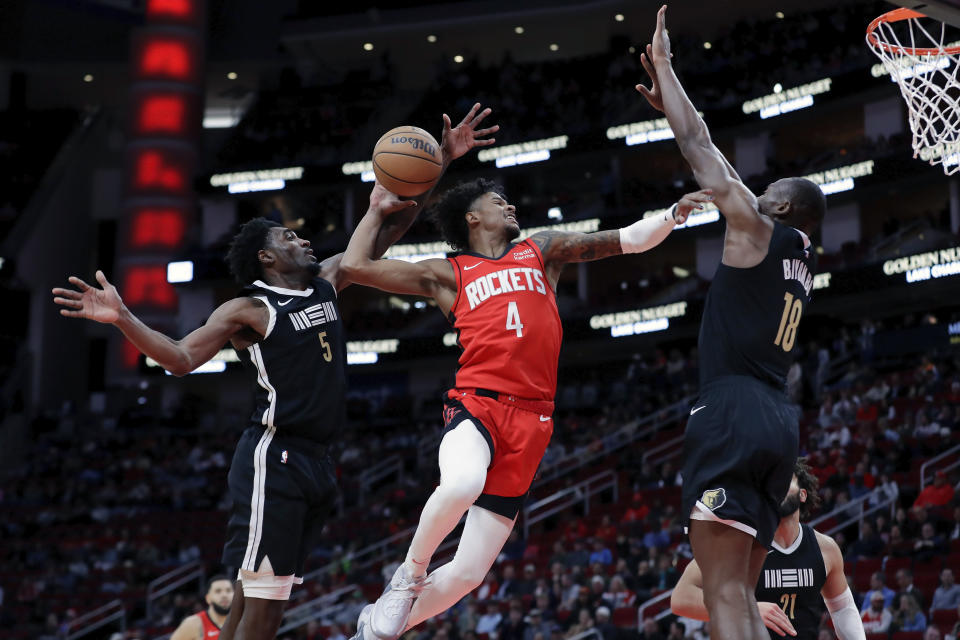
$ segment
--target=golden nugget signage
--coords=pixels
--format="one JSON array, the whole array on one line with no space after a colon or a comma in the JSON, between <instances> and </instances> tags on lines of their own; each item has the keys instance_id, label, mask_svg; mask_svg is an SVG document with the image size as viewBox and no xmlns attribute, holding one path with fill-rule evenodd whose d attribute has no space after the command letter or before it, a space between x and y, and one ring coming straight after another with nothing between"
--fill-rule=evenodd
<instances>
[{"instance_id":1,"label":"golden nugget signage","mask_svg":"<svg viewBox=\"0 0 960 640\"><path fill-rule=\"evenodd\" d=\"M591 328L597 330L609 328L612 337L621 337L666 330L669 326L669 319L683 317L687 310L687 302L683 301L654 307L592 316L589 321Z\"/></svg>"},{"instance_id":2,"label":"golden nugget signage","mask_svg":"<svg viewBox=\"0 0 960 640\"><path fill-rule=\"evenodd\" d=\"M889 260L883 263L883 271L885 275L890 276L905 274L906 283L912 283L951 276L960 275L960 246L934 251L926 252Z\"/></svg>"}]
</instances>

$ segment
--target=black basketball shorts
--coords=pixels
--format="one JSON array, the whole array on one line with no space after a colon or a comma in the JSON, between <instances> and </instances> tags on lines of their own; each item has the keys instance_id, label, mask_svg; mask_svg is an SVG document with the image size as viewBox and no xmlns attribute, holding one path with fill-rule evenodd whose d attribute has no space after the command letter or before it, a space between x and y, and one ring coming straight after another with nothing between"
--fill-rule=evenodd
<instances>
[{"instance_id":1,"label":"black basketball shorts","mask_svg":"<svg viewBox=\"0 0 960 640\"><path fill-rule=\"evenodd\" d=\"M746 376L727 376L710 382L702 388L698 399L691 409L684 440L684 460L681 515L687 527L693 509L698 508L697 519L722 521L747 533L769 549L779 522L779 506L789 489L798 452L798 412L783 393L754 378Z\"/></svg>"},{"instance_id":2,"label":"black basketball shorts","mask_svg":"<svg viewBox=\"0 0 960 640\"><path fill-rule=\"evenodd\" d=\"M322 529L335 504L339 491L332 462L321 445L302 438L285 435L277 428L258 426L247 428L239 440L228 476L228 484L232 505L222 562L227 566L253 572L259 571L263 560L266 556L276 576L302 575L306 558L317 543Z\"/></svg>"}]
</instances>

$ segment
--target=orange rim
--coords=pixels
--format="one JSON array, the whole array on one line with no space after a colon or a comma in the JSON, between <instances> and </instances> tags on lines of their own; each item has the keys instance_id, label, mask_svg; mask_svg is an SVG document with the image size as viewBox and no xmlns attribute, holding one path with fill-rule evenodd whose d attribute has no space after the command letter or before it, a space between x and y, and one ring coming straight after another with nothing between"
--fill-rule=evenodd
<instances>
[{"instance_id":1,"label":"orange rim","mask_svg":"<svg viewBox=\"0 0 960 640\"><path fill-rule=\"evenodd\" d=\"M874 32L880 24L897 22L917 18L923 18L927 16L914 10L906 8L898 8L882 15L873 20L867 27L867 40L872 46L881 48L891 53L918 56L930 56L948 54L952 55L960 54L960 46L940 48L914 48L891 44L881 41Z\"/></svg>"}]
</instances>

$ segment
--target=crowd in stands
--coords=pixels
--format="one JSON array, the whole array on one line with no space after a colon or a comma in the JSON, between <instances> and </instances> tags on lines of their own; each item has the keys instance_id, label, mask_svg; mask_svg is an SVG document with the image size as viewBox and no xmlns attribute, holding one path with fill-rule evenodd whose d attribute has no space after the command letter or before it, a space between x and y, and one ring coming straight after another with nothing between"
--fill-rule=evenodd
<instances>
[{"instance_id":1,"label":"crowd in stands","mask_svg":"<svg viewBox=\"0 0 960 640\"><path fill-rule=\"evenodd\" d=\"M223 538L225 472L235 433L171 428L174 424L204 424L194 401L172 416L151 418L144 406L124 413L109 432L85 430L82 418L67 411L36 426L42 436L25 465L3 478L0 511L5 544L0 559L6 570L0 582L7 598L0 608L0 627L24 629L27 637L53 636L78 614L117 597L127 606L132 636L147 638L174 625L198 603L187 591L175 592L155 602L152 619L145 619L145 585L168 570L194 560L216 571ZM676 513L681 479L676 455L657 460L646 455L652 443L682 434L682 423L666 423L655 435L624 446L608 436L634 418L652 413L696 391L696 351L676 348L591 372L561 371L556 435L544 461L544 470L565 459L597 454L589 473L609 468L618 472L621 500L603 494L587 517L549 519L533 526L526 540L516 531L484 585L451 613L418 629L413 638L464 640L489 636L534 639L568 637L592 628L626 638L637 625L637 605L674 585L690 556ZM957 473L934 475L931 486L918 490L918 463L956 443L960 417L960 364L955 353L942 353L907 368L865 357L866 336L873 335L866 324L840 332L834 341L806 344L798 398L805 407L802 445L822 485L823 511L842 510L831 518L841 524L844 508L856 517L858 498L878 506L886 496L893 500L864 521L843 526L834 536L845 551L856 593L869 609L868 576L890 566L880 579L893 578L897 568L916 571L923 579L918 612L944 628L944 615L930 612L935 590L929 577L934 569L945 591L953 594L942 558L956 558L960 526L960 508L953 494ZM302 627L288 638L336 638L338 632L350 636L356 608L375 598L391 568L355 562L354 555L361 547L415 525L417 512L432 488L436 461L420 449L435 450L436 415L425 415L406 429L362 426L335 449L346 494L342 514L332 524L310 564L325 567L321 576L303 587L304 599L344 585L359 585L335 618ZM388 452L402 456L406 473L372 490L360 506L352 478L362 471L363 460ZM651 621L641 637L693 637L706 631L687 621ZM897 629L921 623L905 598L884 606ZM534 487L534 495L548 494L584 478L577 474ZM819 369L822 350L828 361L850 361L829 375ZM430 400L408 402L414 416L432 411ZM367 526L346 530L335 523L360 517Z\"/></svg>"}]
</instances>

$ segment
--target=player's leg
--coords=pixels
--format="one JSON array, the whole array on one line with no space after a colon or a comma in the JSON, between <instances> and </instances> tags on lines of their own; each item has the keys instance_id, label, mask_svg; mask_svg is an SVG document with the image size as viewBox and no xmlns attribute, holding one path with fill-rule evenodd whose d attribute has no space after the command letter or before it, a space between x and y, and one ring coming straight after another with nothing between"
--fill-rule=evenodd
<instances>
[{"instance_id":1,"label":"player's leg","mask_svg":"<svg viewBox=\"0 0 960 640\"><path fill-rule=\"evenodd\" d=\"M236 631L243 614L245 601L243 596L242 581L238 580L234 584L234 596L230 606L230 610L221 628L219 638L222 640L234 640Z\"/></svg>"},{"instance_id":2,"label":"player's leg","mask_svg":"<svg viewBox=\"0 0 960 640\"><path fill-rule=\"evenodd\" d=\"M446 610L479 586L501 551L515 523L515 518L511 519L478 506L472 506L469 510L463 532L454 558L431 573L422 592L414 604L407 626L408 629Z\"/></svg>"},{"instance_id":3,"label":"player's leg","mask_svg":"<svg viewBox=\"0 0 960 640\"><path fill-rule=\"evenodd\" d=\"M758 611L754 595L756 580L752 565L755 560L755 539L748 533L719 522L693 519L690 523L689 535L692 549L703 576L703 589L704 601L710 615L711 637L717 640L765 640L769 637Z\"/></svg>"},{"instance_id":4,"label":"player's leg","mask_svg":"<svg viewBox=\"0 0 960 640\"><path fill-rule=\"evenodd\" d=\"M490 447L472 420L464 420L444 435L439 449L440 483L426 503L404 563L397 570L387 592L382 595L367 613L370 632L381 638L393 638L400 635L406 626L413 602L422 589L427 567L434 553L445 537L456 527L463 515L482 492L491 458ZM360 632L360 622L367 623L363 614L357 626Z\"/></svg>"},{"instance_id":5,"label":"player's leg","mask_svg":"<svg viewBox=\"0 0 960 640\"><path fill-rule=\"evenodd\" d=\"M440 483L424 506L418 526L408 551L405 564L413 576L424 575L433 554L442 541L456 526L463 515L482 492L491 458L489 446L472 420L465 420L443 437L439 450Z\"/></svg>"},{"instance_id":6,"label":"player's leg","mask_svg":"<svg viewBox=\"0 0 960 640\"><path fill-rule=\"evenodd\" d=\"M245 600L244 612L237 627L233 640L271 640L276 637L287 601L267 599L247 596ZM221 631L221 638L225 637Z\"/></svg>"}]
</instances>

